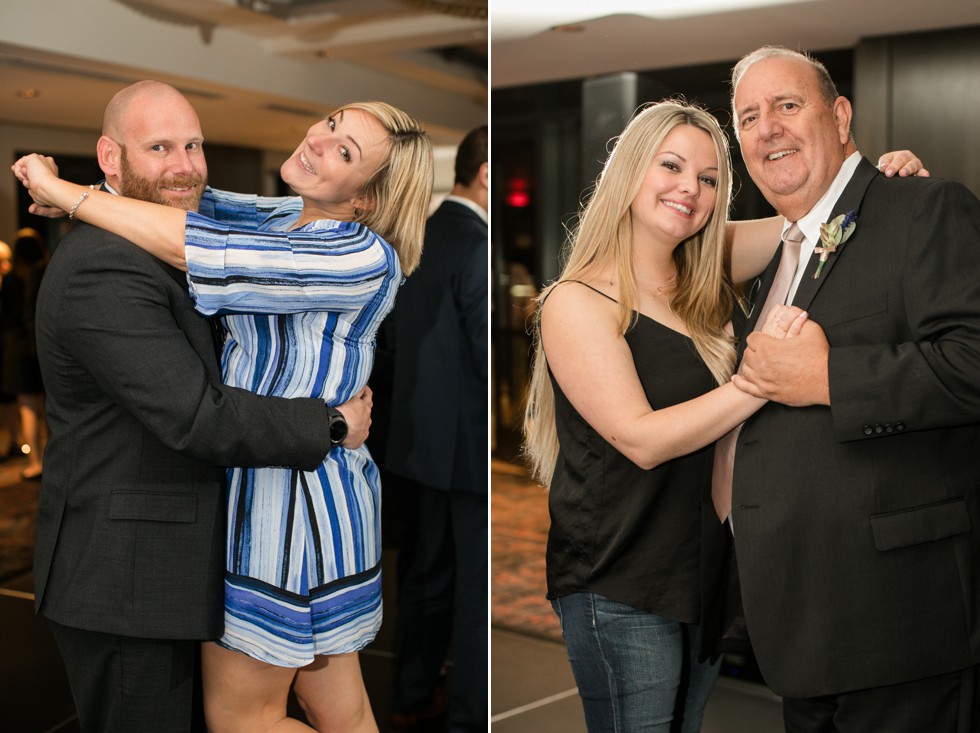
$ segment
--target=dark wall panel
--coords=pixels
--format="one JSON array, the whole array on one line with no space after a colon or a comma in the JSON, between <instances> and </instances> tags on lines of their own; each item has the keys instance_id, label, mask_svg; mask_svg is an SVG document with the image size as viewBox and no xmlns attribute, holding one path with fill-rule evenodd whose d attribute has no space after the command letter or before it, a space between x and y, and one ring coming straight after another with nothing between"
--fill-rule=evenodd
<instances>
[{"instance_id":1,"label":"dark wall panel","mask_svg":"<svg viewBox=\"0 0 980 733\"><path fill-rule=\"evenodd\" d=\"M873 157L888 149L909 148L919 155L934 176L962 181L980 196L980 27L864 41L859 47L855 67L855 88L857 104L855 132L862 151Z\"/></svg>"}]
</instances>

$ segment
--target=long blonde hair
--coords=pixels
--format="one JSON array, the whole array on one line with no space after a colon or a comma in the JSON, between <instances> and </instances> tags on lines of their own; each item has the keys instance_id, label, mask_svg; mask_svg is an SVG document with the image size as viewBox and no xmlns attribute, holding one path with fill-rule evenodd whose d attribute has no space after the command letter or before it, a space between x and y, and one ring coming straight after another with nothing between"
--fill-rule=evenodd
<instances>
[{"instance_id":1,"label":"long blonde hair","mask_svg":"<svg viewBox=\"0 0 980 733\"><path fill-rule=\"evenodd\" d=\"M360 194L374 202L372 207L356 211L354 219L378 234L391 244L397 253L403 274L408 275L417 267L422 252L425 226L433 189L434 167L431 142L421 125L410 115L384 102L370 101L350 103L336 111L335 115L346 109L358 109L375 116L388 133L389 146L384 163L365 185Z\"/></svg>"},{"instance_id":2,"label":"long blonde hair","mask_svg":"<svg viewBox=\"0 0 980 733\"><path fill-rule=\"evenodd\" d=\"M558 279L540 292L533 328L534 354L524 424L524 453L535 479L545 486L550 484L558 453L554 392L540 335L540 309L552 288L565 279L589 281L614 265L617 275L621 334L625 334L635 321L639 298L632 262L633 230L630 210L649 168L665 137L679 125L690 125L709 133L719 162L715 206L703 229L677 246L673 253L678 276L669 297L670 308L686 326L697 350L719 385L729 381L735 364L735 340L724 331L735 303L735 294L726 274L725 230L731 194L731 169L727 140L715 118L704 110L677 100L665 100L639 110L620 135L597 180L592 196L582 209L576 229L570 233L566 252L567 260Z\"/></svg>"}]
</instances>

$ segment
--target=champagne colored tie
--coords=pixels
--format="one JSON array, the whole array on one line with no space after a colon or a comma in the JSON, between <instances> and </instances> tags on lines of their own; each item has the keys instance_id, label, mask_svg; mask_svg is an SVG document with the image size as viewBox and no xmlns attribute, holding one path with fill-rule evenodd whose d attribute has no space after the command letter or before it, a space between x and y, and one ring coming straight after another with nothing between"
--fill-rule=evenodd
<instances>
[{"instance_id":1,"label":"champagne colored tie","mask_svg":"<svg viewBox=\"0 0 980 733\"><path fill-rule=\"evenodd\" d=\"M804 235L795 222L787 232L783 242L781 257L774 279L753 330L762 330L768 316L776 305L785 304L799 265L799 256ZM720 521L724 522L731 512L732 500L733 475L736 441L743 424L739 425L716 441L712 477L712 501ZM740 362L738 372L742 371Z\"/></svg>"}]
</instances>

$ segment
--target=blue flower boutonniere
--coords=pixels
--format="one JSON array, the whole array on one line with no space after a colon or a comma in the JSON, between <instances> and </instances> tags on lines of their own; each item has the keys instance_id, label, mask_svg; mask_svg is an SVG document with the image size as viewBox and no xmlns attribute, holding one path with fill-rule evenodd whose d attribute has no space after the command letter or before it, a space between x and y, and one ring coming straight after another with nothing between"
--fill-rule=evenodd
<instances>
[{"instance_id":1,"label":"blue flower boutonniere","mask_svg":"<svg viewBox=\"0 0 980 733\"><path fill-rule=\"evenodd\" d=\"M845 214L843 214L820 226L820 245L814 248L815 253L819 253L820 257L816 271L813 278L818 279L825 263L831 254L844 244L854 231L858 211L853 210Z\"/></svg>"}]
</instances>

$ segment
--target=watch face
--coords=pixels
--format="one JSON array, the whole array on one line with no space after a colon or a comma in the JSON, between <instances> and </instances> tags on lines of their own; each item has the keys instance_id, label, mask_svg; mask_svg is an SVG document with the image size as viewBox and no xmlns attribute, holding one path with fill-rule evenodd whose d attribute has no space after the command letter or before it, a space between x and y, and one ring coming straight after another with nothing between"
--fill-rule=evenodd
<instances>
[{"instance_id":1,"label":"watch face","mask_svg":"<svg viewBox=\"0 0 980 733\"><path fill-rule=\"evenodd\" d=\"M331 442L338 445L346 439L348 431L348 427L343 417L338 415L331 417L330 424L330 434Z\"/></svg>"}]
</instances>

